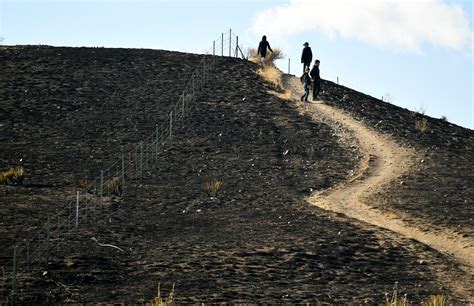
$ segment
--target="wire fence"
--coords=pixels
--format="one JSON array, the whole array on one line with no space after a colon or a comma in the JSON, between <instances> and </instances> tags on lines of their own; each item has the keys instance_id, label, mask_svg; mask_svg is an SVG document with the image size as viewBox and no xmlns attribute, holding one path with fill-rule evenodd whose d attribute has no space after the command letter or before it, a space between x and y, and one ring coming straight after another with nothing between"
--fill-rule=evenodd
<instances>
[{"instance_id":1,"label":"wire fence","mask_svg":"<svg viewBox=\"0 0 474 306\"><path fill-rule=\"evenodd\" d=\"M46 265L50 259L65 249L66 244L76 238L80 234L79 230L88 226L97 226L104 218L108 212L109 203L113 197L120 197L127 193L127 182L142 178L145 172L153 167L158 161L160 153L165 145L172 141L174 131L178 122L182 121L191 110L191 106L196 100L196 93L202 90L211 72L215 67L217 55L223 56L244 57L237 38L230 29L213 42L213 56L204 56L188 81L177 102L171 105L163 121L156 124L156 128L149 136L135 144L131 150L114 157L115 161L105 169L96 170L97 176L81 190L77 190L74 195L69 197L64 209L47 218L47 222L38 230L38 234L32 238L22 240L13 246L10 264L0 267L0 305L14 304L18 290L19 280ZM218 53L216 47L220 48Z\"/></svg>"}]
</instances>

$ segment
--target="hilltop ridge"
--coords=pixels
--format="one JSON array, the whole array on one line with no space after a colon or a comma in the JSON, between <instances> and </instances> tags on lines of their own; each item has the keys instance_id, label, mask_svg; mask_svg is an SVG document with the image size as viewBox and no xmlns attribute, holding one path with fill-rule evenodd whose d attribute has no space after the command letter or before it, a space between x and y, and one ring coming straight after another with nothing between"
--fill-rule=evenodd
<instances>
[{"instance_id":1,"label":"hilltop ridge","mask_svg":"<svg viewBox=\"0 0 474 306\"><path fill-rule=\"evenodd\" d=\"M141 179L129 179L125 196L112 199L106 209L107 216L85 227L36 271L21 277L18 300L23 303L79 302L132 303L153 299L158 282L165 289L176 283L176 303L219 302L311 303L315 301L330 303L380 303L394 286L412 302L416 303L433 294L451 295L456 301L467 301L468 297L456 294L439 282L437 270L462 273L459 265L446 256L424 245L379 228L310 205L303 200L314 191L327 190L346 180L362 160L358 146L341 142L332 126L300 114L293 101L280 99L268 93L270 86L256 74L257 65L240 59L218 57L215 68L203 90L197 94L195 104L173 133L173 141L164 146L159 158ZM165 116L169 106L178 99L184 84L201 56L157 50L30 47L1 47L0 52L3 73L0 77L0 138L2 142L1 168L24 157L27 174L24 187L0 186L0 223L1 266L7 266L12 247L17 241L34 234L41 228L49 214L69 205L64 199L75 193L78 180L94 176L93 170L104 166L118 154L147 136ZM448 227L464 235L472 235L472 151L473 131L428 118L428 132L420 133L410 112L323 80L323 99L329 104L345 110L371 127L389 134L399 142L420 152L420 165L400 181L390 185L375 203L401 213L421 226ZM217 197L210 197L202 187L211 180L220 180L223 186ZM119 246L124 252L100 248L90 237Z\"/></svg>"}]
</instances>

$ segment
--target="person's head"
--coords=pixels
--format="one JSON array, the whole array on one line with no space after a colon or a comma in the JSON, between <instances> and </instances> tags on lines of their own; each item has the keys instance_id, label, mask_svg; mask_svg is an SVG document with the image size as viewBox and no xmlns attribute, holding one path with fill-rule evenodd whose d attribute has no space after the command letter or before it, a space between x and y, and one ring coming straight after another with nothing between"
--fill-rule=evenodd
<instances>
[{"instance_id":1,"label":"person's head","mask_svg":"<svg viewBox=\"0 0 474 306\"><path fill-rule=\"evenodd\" d=\"M315 60L315 66L319 67L320 64L320 60L316 59L318 60Z\"/></svg>"},{"instance_id":2,"label":"person's head","mask_svg":"<svg viewBox=\"0 0 474 306\"><path fill-rule=\"evenodd\" d=\"M309 45L308 41L307 43L306 41L303 45L304 47L308 47Z\"/></svg>"},{"instance_id":3,"label":"person's head","mask_svg":"<svg viewBox=\"0 0 474 306\"><path fill-rule=\"evenodd\" d=\"M266 41L267 37L266 39L266 35L263 35L262 40L262 41Z\"/></svg>"}]
</instances>

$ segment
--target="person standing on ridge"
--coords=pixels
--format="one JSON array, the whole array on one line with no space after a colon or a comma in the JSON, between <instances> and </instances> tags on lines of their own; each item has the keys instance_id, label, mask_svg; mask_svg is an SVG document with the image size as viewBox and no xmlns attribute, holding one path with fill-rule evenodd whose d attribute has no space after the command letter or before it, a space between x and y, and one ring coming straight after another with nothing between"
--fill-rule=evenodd
<instances>
[{"instance_id":1,"label":"person standing on ridge","mask_svg":"<svg viewBox=\"0 0 474 306\"><path fill-rule=\"evenodd\" d=\"M311 70L310 75L313 81L313 93L312 100L315 101L316 101L317 97L320 92L321 88L320 81L320 71L319 69L320 61L317 59L314 64L313 68Z\"/></svg>"},{"instance_id":2,"label":"person standing on ridge","mask_svg":"<svg viewBox=\"0 0 474 306\"><path fill-rule=\"evenodd\" d=\"M262 40L259 44L257 52L257 56L259 56L260 63L263 63L267 53L267 47L270 52L273 52L267 39L265 35L263 35Z\"/></svg>"},{"instance_id":3,"label":"person standing on ridge","mask_svg":"<svg viewBox=\"0 0 474 306\"><path fill-rule=\"evenodd\" d=\"M301 63L303 63L303 72L304 72L306 67L308 67L309 69L313 57L311 49L308 42L306 42L302 45L304 46L302 53L301 59Z\"/></svg>"},{"instance_id":4,"label":"person standing on ridge","mask_svg":"<svg viewBox=\"0 0 474 306\"><path fill-rule=\"evenodd\" d=\"M301 101L303 101L303 107L306 107L306 103L308 100L309 93L311 86L311 78L309 75L309 67L306 67L303 74L300 78L300 80L302 83L304 87L304 94L301 98Z\"/></svg>"}]
</instances>

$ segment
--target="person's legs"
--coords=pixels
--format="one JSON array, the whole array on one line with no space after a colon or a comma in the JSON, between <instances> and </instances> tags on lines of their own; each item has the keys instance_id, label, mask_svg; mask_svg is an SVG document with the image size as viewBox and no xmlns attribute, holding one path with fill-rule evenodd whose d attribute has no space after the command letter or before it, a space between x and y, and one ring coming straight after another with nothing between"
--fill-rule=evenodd
<instances>
[{"instance_id":1,"label":"person's legs","mask_svg":"<svg viewBox=\"0 0 474 306\"><path fill-rule=\"evenodd\" d=\"M313 100L316 100L319 94L321 89L320 82L321 81L317 80L315 82L314 80L313 87Z\"/></svg>"},{"instance_id":2,"label":"person's legs","mask_svg":"<svg viewBox=\"0 0 474 306\"><path fill-rule=\"evenodd\" d=\"M315 80L313 83L313 88L312 99L313 101L316 100L317 94L317 83Z\"/></svg>"},{"instance_id":3,"label":"person's legs","mask_svg":"<svg viewBox=\"0 0 474 306\"><path fill-rule=\"evenodd\" d=\"M315 97L317 98L321 90L321 85L319 79L316 83L315 81L316 89L317 89Z\"/></svg>"}]
</instances>

